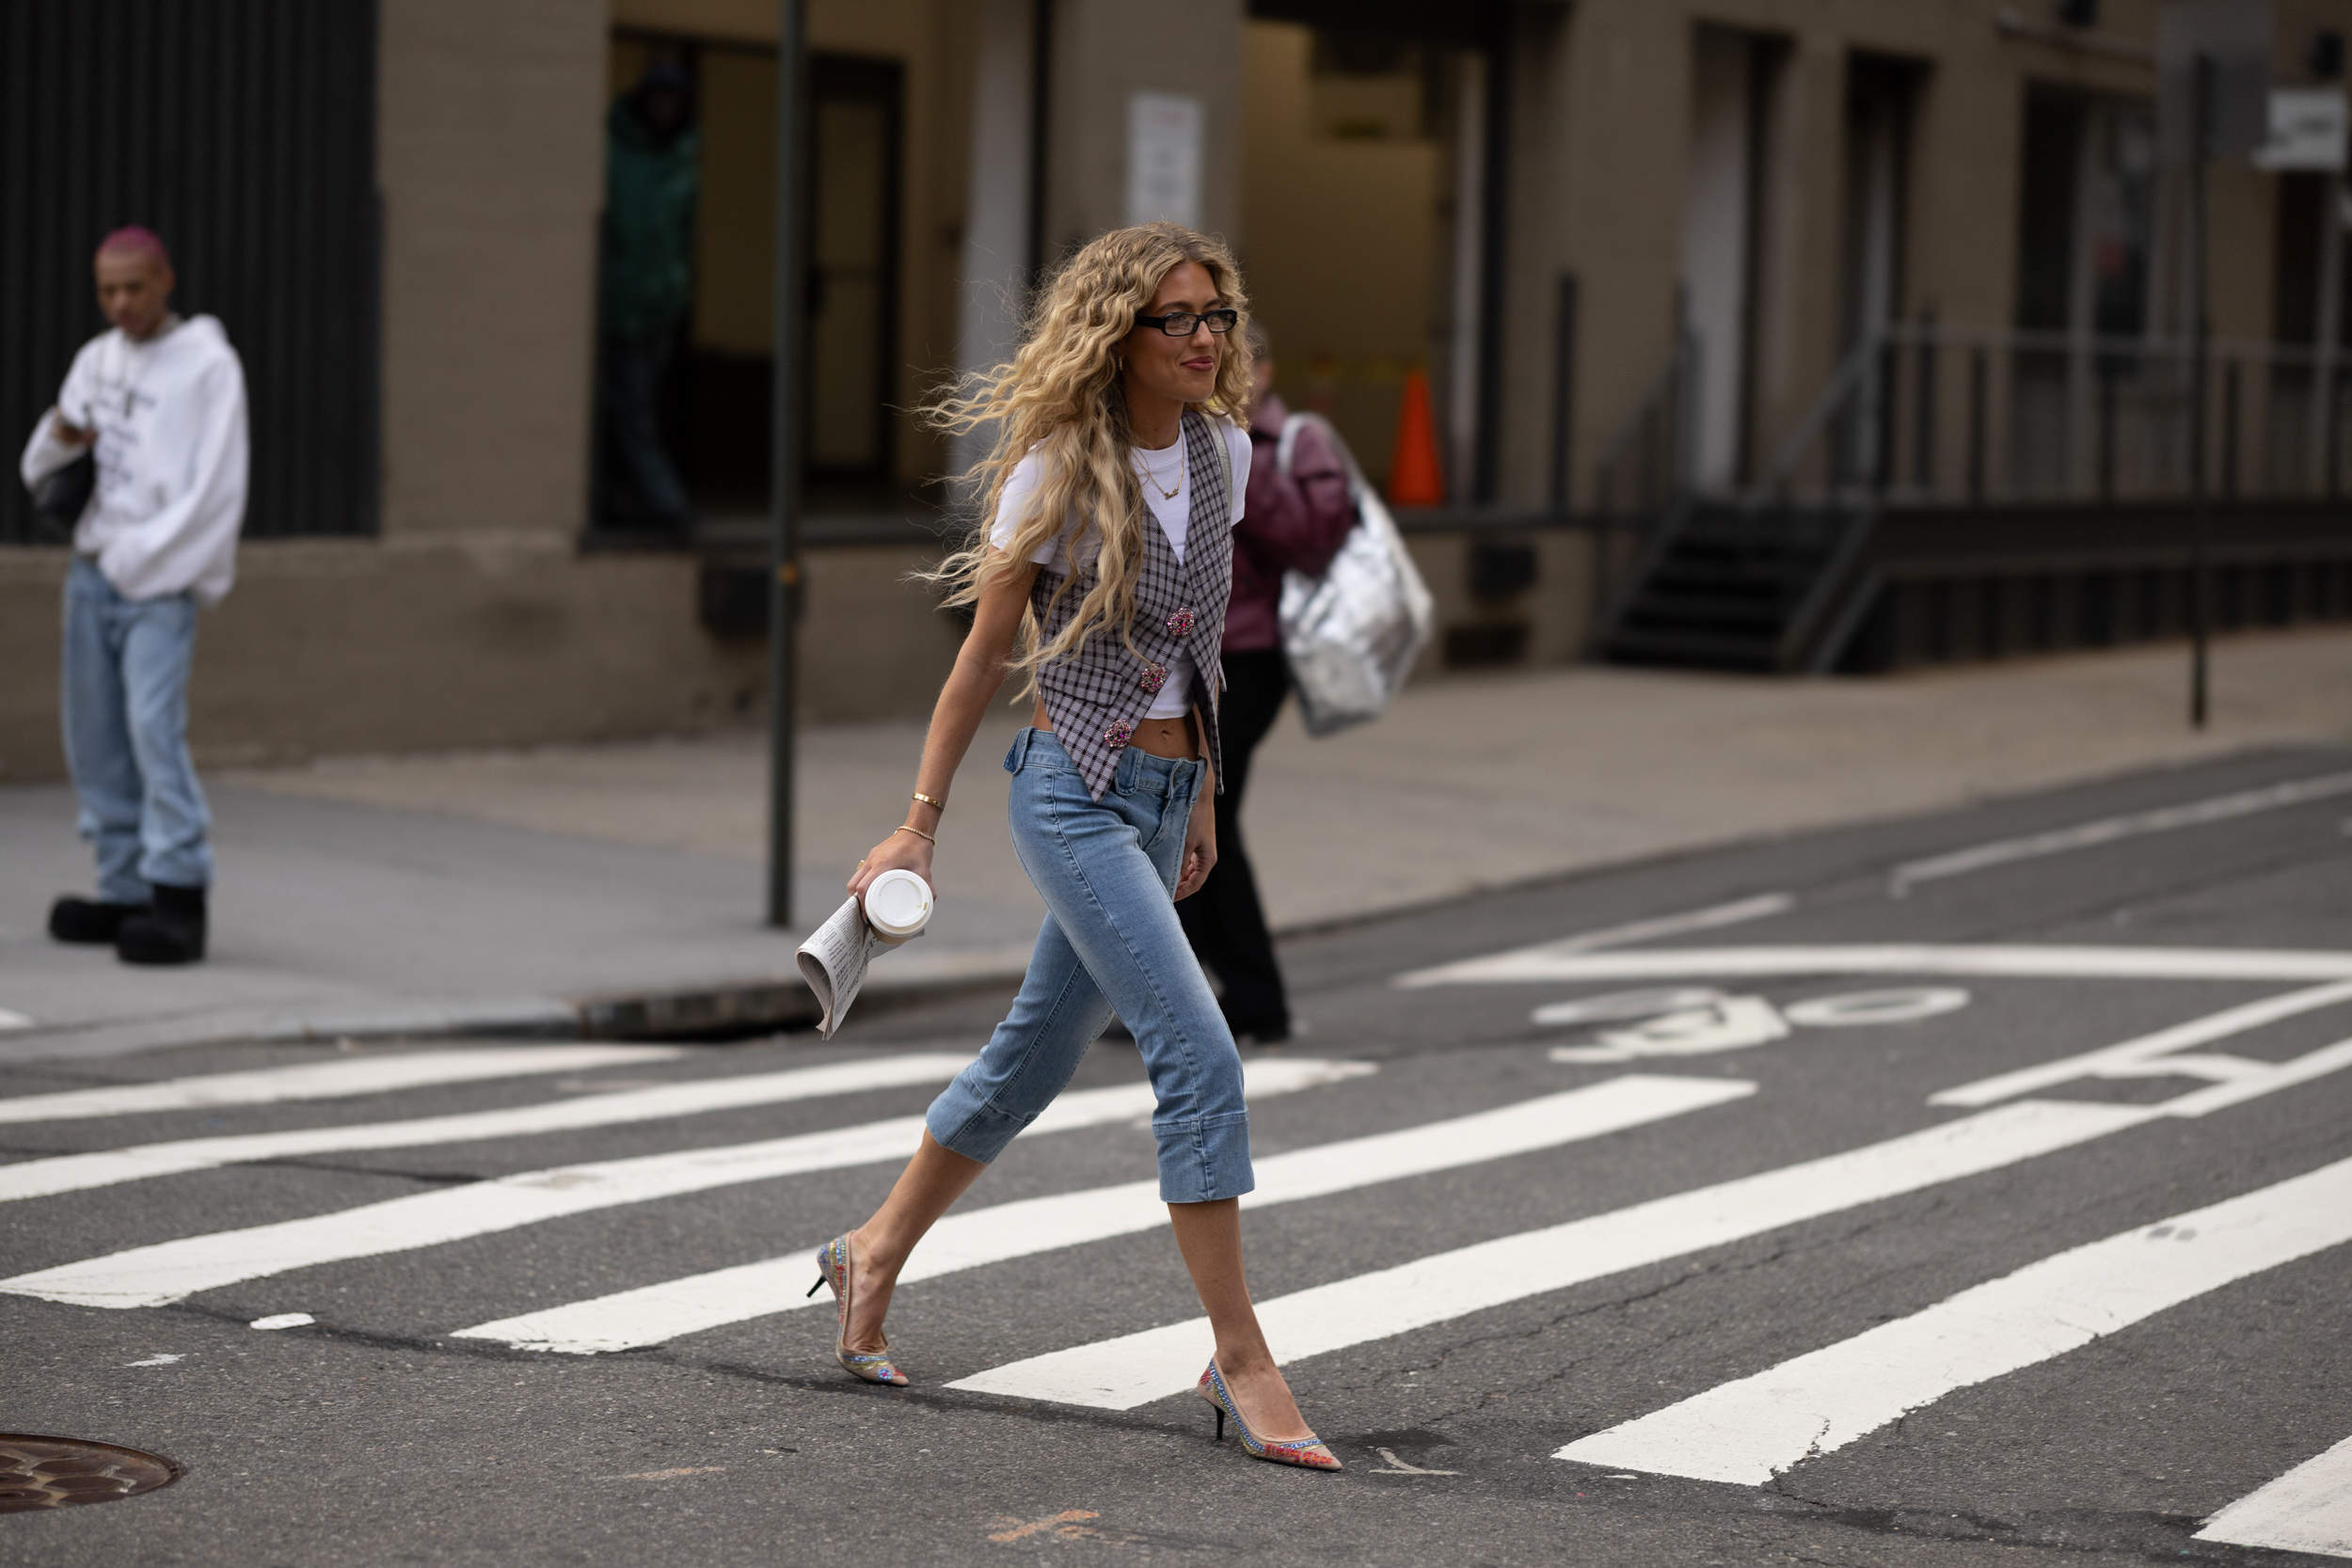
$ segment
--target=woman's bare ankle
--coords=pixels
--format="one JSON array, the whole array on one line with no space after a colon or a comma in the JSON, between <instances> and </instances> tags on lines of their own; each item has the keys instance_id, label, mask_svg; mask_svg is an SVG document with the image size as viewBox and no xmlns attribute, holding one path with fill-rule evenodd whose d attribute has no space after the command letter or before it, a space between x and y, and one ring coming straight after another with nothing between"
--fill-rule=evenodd
<instances>
[{"instance_id":1,"label":"woman's bare ankle","mask_svg":"<svg viewBox=\"0 0 2352 1568\"><path fill-rule=\"evenodd\" d=\"M869 1227L853 1230L848 1234L852 1266L861 1274L893 1281L903 1263L903 1257L894 1257L889 1249Z\"/></svg>"},{"instance_id":2,"label":"woman's bare ankle","mask_svg":"<svg viewBox=\"0 0 2352 1568\"><path fill-rule=\"evenodd\" d=\"M1216 1353L1216 1363L1221 1372L1228 1377L1252 1378L1278 1371L1268 1350L1263 1344L1250 1347L1218 1347Z\"/></svg>"}]
</instances>

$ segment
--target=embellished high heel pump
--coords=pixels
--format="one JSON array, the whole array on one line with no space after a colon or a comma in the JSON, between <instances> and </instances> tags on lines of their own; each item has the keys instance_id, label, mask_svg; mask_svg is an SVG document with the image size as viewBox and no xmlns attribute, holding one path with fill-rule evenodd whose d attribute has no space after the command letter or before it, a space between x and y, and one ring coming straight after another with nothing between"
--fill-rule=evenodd
<instances>
[{"instance_id":1,"label":"embellished high heel pump","mask_svg":"<svg viewBox=\"0 0 2352 1568\"><path fill-rule=\"evenodd\" d=\"M825 1244L816 1256L820 1275L806 1294L813 1296L817 1290L831 1284L836 1299L837 1326L835 1350L838 1364L855 1377L872 1383L897 1386L906 1386L910 1381L891 1363L886 1338L880 1353L851 1352L846 1342L851 1301L850 1253L846 1234Z\"/></svg>"},{"instance_id":2,"label":"embellished high heel pump","mask_svg":"<svg viewBox=\"0 0 2352 1568\"><path fill-rule=\"evenodd\" d=\"M1335 1455L1311 1433L1302 1439L1270 1440L1258 1437L1244 1420L1213 1358L1197 1385L1197 1391L1217 1413L1217 1441L1221 1443L1229 1416L1246 1450L1253 1457L1274 1463L1324 1470L1338 1470L1343 1467Z\"/></svg>"}]
</instances>

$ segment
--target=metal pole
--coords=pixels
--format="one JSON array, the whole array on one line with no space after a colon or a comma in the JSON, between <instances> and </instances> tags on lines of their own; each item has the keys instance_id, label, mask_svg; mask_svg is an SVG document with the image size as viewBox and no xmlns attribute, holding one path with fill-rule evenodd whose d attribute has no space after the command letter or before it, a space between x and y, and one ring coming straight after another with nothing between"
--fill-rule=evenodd
<instances>
[{"instance_id":1,"label":"metal pole","mask_svg":"<svg viewBox=\"0 0 2352 1568\"><path fill-rule=\"evenodd\" d=\"M787 927L792 919L795 735L795 618L800 582L797 538L801 498L802 378L805 301L802 240L805 80L804 0L780 0L777 67L777 142L774 228L769 636L770 777L767 922L773 927Z\"/></svg>"},{"instance_id":2,"label":"metal pole","mask_svg":"<svg viewBox=\"0 0 2352 1568\"><path fill-rule=\"evenodd\" d=\"M1026 252L1026 274L1023 286L1022 315L1025 318L1029 300L1041 285L1047 263L1047 185L1049 171L1054 38L1056 24L1056 0L1032 0Z\"/></svg>"},{"instance_id":3,"label":"metal pole","mask_svg":"<svg viewBox=\"0 0 2352 1568\"><path fill-rule=\"evenodd\" d=\"M2335 487L2332 456L2333 408L2337 351L2341 331L2341 274L2343 247L2344 176L2340 172L2327 176L2321 196L2323 204L2315 320L2313 378L2309 445L2324 467L2326 490L2332 498Z\"/></svg>"},{"instance_id":4,"label":"metal pole","mask_svg":"<svg viewBox=\"0 0 2352 1568\"><path fill-rule=\"evenodd\" d=\"M1936 478L1938 356L1936 344L1936 315L1931 308L1921 316L1915 353L1915 429L1913 461L1913 483L1923 498L1933 494Z\"/></svg>"},{"instance_id":5,"label":"metal pole","mask_svg":"<svg viewBox=\"0 0 2352 1568\"><path fill-rule=\"evenodd\" d=\"M1988 377L1987 349L1979 346L1973 350L1970 364L1970 392L1968 437L1968 501L1971 506L1981 506L1985 503Z\"/></svg>"},{"instance_id":6,"label":"metal pole","mask_svg":"<svg viewBox=\"0 0 2352 1568\"><path fill-rule=\"evenodd\" d=\"M2223 422L2219 483L2219 494L2225 502L2234 500L2239 493L2239 456L2241 416L2241 360L2233 357L2226 360L2223 380Z\"/></svg>"},{"instance_id":7,"label":"metal pole","mask_svg":"<svg viewBox=\"0 0 2352 1568\"><path fill-rule=\"evenodd\" d=\"M2097 363L2097 495L2100 505L2112 505L2116 497L2118 368L2110 356L2102 355Z\"/></svg>"},{"instance_id":8,"label":"metal pole","mask_svg":"<svg viewBox=\"0 0 2352 1568\"><path fill-rule=\"evenodd\" d=\"M1549 499L1551 510L1564 517L1570 512L1572 443L1579 296L1577 275L1564 272L1557 279L1553 404Z\"/></svg>"},{"instance_id":9,"label":"metal pole","mask_svg":"<svg viewBox=\"0 0 2352 1568\"><path fill-rule=\"evenodd\" d=\"M2205 727L2208 714L2210 506L2205 462L2205 408L2208 348L2208 325L2206 307L2206 167L2209 144L2214 61L2201 51L2194 59L2192 130L2187 245L2192 348L2189 421L2189 464L2193 501L2192 556L2189 589L2192 644L2190 722L2197 729Z\"/></svg>"}]
</instances>

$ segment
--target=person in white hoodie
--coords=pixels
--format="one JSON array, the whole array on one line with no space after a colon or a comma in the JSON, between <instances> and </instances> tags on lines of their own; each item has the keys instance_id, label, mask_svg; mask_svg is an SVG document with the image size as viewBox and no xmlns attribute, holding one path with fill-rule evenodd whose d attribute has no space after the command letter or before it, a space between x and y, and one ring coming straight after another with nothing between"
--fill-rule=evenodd
<instances>
[{"instance_id":1,"label":"person in white hoodie","mask_svg":"<svg viewBox=\"0 0 2352 1568\"><path fill-rule=\"evenodd\" d=\"M231 587L248 475L246 407L241 364L219 322L207 314L183 321L168 309L175 278L166 246L151 231L132 227L108 234L94 258L99 305L113 327L84 346L24 451L20 473L31 488L87 453L94 458L94 483L72 532L74 555L64 595L62 707L67 760L80 800L80 832L97 850L97 899L62 896L51 908L50 931L60 942L111 944L130 963L186 963L203 957L212 871L208 809L186 746L186 697L199 609L217 602Z\"/></svg>"}]
</instances>

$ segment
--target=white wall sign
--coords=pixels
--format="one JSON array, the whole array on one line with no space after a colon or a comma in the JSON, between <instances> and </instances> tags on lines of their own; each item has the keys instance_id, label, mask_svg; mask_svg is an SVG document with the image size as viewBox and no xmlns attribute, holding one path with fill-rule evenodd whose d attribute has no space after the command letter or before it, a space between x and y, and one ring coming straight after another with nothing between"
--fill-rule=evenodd
<instances>
[{"instance_id":1,"label":"white wall sign","mask_svg":"<svg viewBox=\"0 0 2352 1568\"><path fill-rule=\"evenodd\" d=\"M1165 220L1198 228L1200 220L1204 118L1202 101L1193 97L1148 92L1133 94L1129 102L1126 202L1126 220L1130 224Z\"/></svg>"},{"instance_id":2,"label":"white wall sign","mask_svg":"<svg viewBox=\"0 0 2352 1568\"><path fill-rule=\"evenodd\" d=\"M2345 93L2340 88L2279 88L2268 94L2269 137L2252 156L2256 166L2266 170L2343 171L2346 166L2347 113Z\"/></svg>"}]
</instances>

